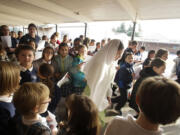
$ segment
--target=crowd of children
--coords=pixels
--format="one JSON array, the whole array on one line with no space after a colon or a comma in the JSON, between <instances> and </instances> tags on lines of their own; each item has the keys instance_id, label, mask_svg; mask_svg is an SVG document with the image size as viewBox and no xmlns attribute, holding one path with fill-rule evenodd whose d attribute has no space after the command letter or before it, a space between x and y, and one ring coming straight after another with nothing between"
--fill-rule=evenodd
<instances>
[{"instance_id":1,"label":"crowd of children","mask_svg":"<svg viewBox=\"0 0 180 135\"><path fill-rule=\"evenodd\" d=\"M156 53L154 49L148 52L148 57L143 61L145 47L142 45L138 51L137 47L138 43L135 41L130 42L128 48L124 49L123 43L119 40L108 40L106 45L106 40L103 39L101 42L97 42L93 39L85 38L82 35L74 40L73 45L66 34L62 42L58 40L59 34L56 32L52 35L49 42L45 34L42 38L45 42L41 58L36 59L35 55L37 51L38 45L41 41L40 37L36 33L37 28L35 24L31 23L28 27L28 33L23 36L22 32L18 31L18 38L13 31L11 34L11 46L5 44L0 37L0 135L9 135L13 134L18 135L100 135L100 125L98 112L105 110L102 106L104 100L112 106L114 106L119 115L122 115L122 108L129 100L129 106L137 112L136 116L127 115L127 118L119 117L115 117L108 125L105 131L105 135L111 135L120 134L127 135L131 134L140 135L160 135L163 131L159 128L159 124L168 124L176 121L180 115L180 87L178 83L180 78L179 50L177 53L178 57L175 61L175 65L173 71L177 77L177 82L162 77L166 67L166 61L168 58L168 51L164 49L159 49ZM120 95L113 97L107 92L112 91L111 86L112 81L116 84L119 91ZM0 36L10 36L9 27L3 24L0 28ZM135 76L136 72L133 67L138 64L141 65L142 69L137 80ZM89 97L85 96L84 89L90 89ZM132 89L131 96L127 93ZM88 62L87 56L91 58Z\"/></svg>"}]
</instances>

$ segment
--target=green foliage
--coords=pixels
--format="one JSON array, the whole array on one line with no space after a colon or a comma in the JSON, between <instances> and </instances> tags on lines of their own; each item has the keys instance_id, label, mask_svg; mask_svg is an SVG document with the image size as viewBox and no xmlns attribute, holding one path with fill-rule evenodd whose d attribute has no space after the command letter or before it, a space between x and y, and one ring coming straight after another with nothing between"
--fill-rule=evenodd
<instances>
[{"instance_id":1,"label":"green foliage","mask_svg":"<svg viewBox=\"0 0 180 135\"><path fill-rule=\"evenodd\" d=\"M127 36L131 37L133 33L133 25L129 25L128 29L126 30L125 24L123 22L119 27L115 28L112 29L113 32L118 33L123 33L127 34ZM139 36L141 32L141 27L139 23L138 25L138 30L136 29L135 33L135 37L139 37Z\"/></svg>"}]
</instances>

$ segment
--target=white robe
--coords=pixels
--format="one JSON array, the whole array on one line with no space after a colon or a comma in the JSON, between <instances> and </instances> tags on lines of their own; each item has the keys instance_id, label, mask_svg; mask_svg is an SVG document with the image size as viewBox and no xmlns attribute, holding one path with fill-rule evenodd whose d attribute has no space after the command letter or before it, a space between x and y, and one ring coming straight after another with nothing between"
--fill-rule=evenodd
<instances>
[{"instance_id":1,"label":"white robe","mask_svg":"<svg viewBox=\"0 0 180 135\"><path fill-rule=\"evenodd\" d=\"M99 111L103 111L107 106L108 104L107 97L107 93L110 88L110 85L114 78L116 71L114 62L115 62L114 60L120 44L120 40L115 39L113 40L112 40L99 51L91 58L85 66L84 69L85 76L87 80L87 83L91 91L90 92L90 97L96 105Z\"/></svg>"}]
</instances>

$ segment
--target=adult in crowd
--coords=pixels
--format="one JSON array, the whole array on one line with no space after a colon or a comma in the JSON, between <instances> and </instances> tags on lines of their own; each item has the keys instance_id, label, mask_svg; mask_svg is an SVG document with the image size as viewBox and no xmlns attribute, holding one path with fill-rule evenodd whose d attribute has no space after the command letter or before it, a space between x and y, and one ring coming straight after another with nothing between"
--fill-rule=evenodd
<instances>
[{"instance_id":1,"label":"adult in crowd","mask_svg":"<svg viewBox=\"0 0 180 135\"><path fill-rule=\"evenodd\" d=\"M17 48L17 40L15 38L11 37L10 37L10 33L9 28L7 25L2 25L1 28L0 32L1 31L0 37L1 36L0 40L1 40L3 48L5 48L7 52L9 58L12 60L14 59L14 54L13 56L16 46ZM4 37L8 37L8 36L11 38L8 38L12 41L8 43L10 43L9 45L6 41L6 44L3 40Z\"/></svg>"},{"instance_id":2,"label":"adult in crowd","mask_svg":"<svg viewBox=\"0 0 180 135\"><path fill-rule=\"evenodd\" d=\"M28 44L29 41L32 40L36 43L37 46L40 40L41 40L39 36L37 35L36 34L37 28L35 24L32 23L28 25L28 34L24 35L20 40L19 44Z\"/></svg>"},{"instance_id":3,"label":"adult in crowd","mask_svg":"<svg viewBox=\"0 0 180 135\"><path fill-rule=\"evenodd\" d=\"M21 37L22 39L23 33L22 31L18 31L17 43L19 44Z\"/></svg>"}]
</instances>

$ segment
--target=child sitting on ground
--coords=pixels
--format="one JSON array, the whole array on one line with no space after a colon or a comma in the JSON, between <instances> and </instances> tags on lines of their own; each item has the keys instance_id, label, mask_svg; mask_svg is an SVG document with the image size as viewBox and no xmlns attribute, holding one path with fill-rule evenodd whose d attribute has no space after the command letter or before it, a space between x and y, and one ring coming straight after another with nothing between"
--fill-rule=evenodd
<instances>
[{"instance_id":1,"label":"child sitting on ground","mask_svg":"<svg viewBox=\"0 0 180 135\"><path fill-rule=\"evenodd\" d=\"M159 127L160 124L166 125L176 121L180 115L180 86L177 82L161 77L151 77L146 79L141 83L141 84L138 90L136 98L136 101L140 111L139 115L137 119L137 120L132 117L134 116L129 115L125 118L121 117L117 117L112 120L108 126L105 132L105 135L117 135L117 133L120 135L161 135L162 131Z\"/></svg>"},{"instance_id":2,"label":"child sitting on ground","mask_svg":"<svg viewBox=\"0 0 180 135\"><path fill-rule=\"evenodd\" d=\"M49 135L54 134L56 133L55 128L56 130L56 127L49 127L48 123L46 120L46 118L41 117L40 113L41 114L45 112L46 112L48 105L51 100L49 97L49 90L47 86L41 83L34 83L26 82L28 83L24 83L17 92L15 92L13 100L15 106L17 110L17 112L21 114L21 117L18 122L17 120L16 127L16 131L18 135L25 135L23 134L32 135Z\"/></svg>"}]
</instances>

